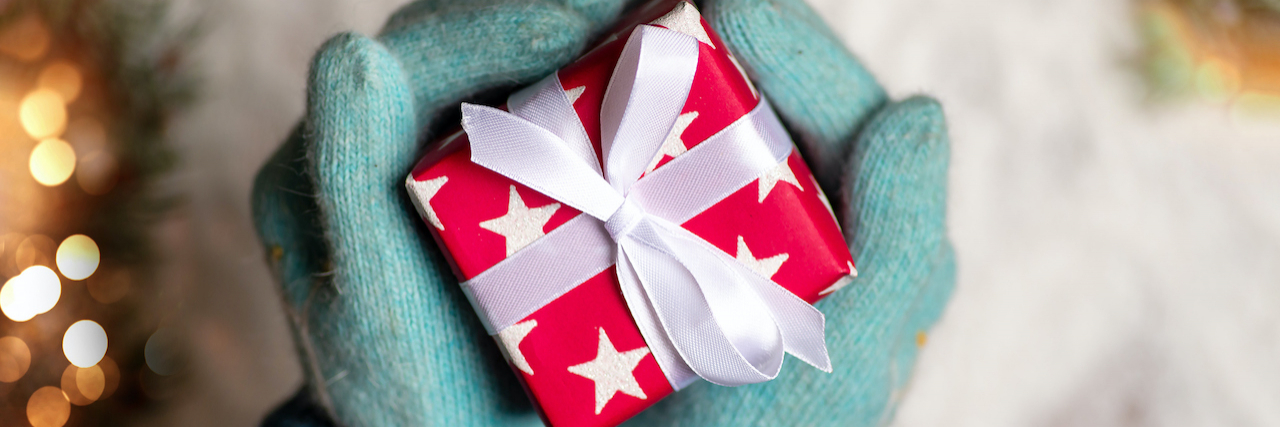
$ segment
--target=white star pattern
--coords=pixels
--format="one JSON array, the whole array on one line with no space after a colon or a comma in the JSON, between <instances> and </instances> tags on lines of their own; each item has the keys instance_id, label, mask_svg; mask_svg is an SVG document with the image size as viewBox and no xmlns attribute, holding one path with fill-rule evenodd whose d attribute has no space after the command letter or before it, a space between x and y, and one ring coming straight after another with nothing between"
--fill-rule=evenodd
<instances>
[{"instance_id":1,"label":"white star pattern","mask_svg":"<svg viewBox=\"0 0 1280 427\"><path fill-rule=\"evenodd\" d=\"M519 348L519 346L526 336L538 325L536 320L530 320L512 325L503 330L498 333L500 339L512 364L522 371L529 375L534 375L534 372L530 366Z\"/></svg>"},{"instance_id":2,"label":"white star pattern","mask_svg":"<svg viewBox=\"0 0 1280 427\"><path fill-rule=\"evenodd\" d=\"M510 191L508 212L501 217L481 222L478 226L504 236L506 243L506 255L509 256L531 243L545 235L543 229L553 215L560 207L560 203L555 203L535 208L528 208L512 184Z\"/></svg>"},{"instance_id":3,"label":"white star pattern","mask_svg":"<svg viewBox=\"0 0 1280 427\"><path fill-rule=\"evenodd\" d=\"M790 183L795 186L798 190L803 191L795 175L791 169L786 159L785 159L775 167L762 175L759 179L758 203L762 203L779 181Z\"/></svg>"},{"instance_id":4,"label":"white star pattern","mask_svg":"<svg viewBox=\"0 0 1280 427\"><path fill-rule=\"evenodd\" d=\"M439 230L443 231L444 227L431 204L431 200L448 181L448 176L442 176L429 180L419 181L410 177L410 186L422 211L426 216L429 223Z\"/></svg>"},{"instance_id":5,"label":"white star pattern","mask_svg":"<svg viewBox=\"0 0 1280 427\"><path fill-rule=\"evenodd\" d=\"M619 392L641 399L647 399L646 395L640 386L633 372L643 358L650 354L650 350L646 346L619 353L609 339L604 329L599 327L599 339L598 350L596 358L588 362L568 367L567 371L592 380L595 386L595 414L599 415L606 404Z\"/></svg>"},{"instance_id":6,"label":"white star pattern","mask_svg":"<svg viewBox=\"0 0 1280 427\"><path fill-rule=\"evenodd\" d=\"M750 269L763 276L771 279L777 272L785 261L789 259L789 254L783 253L766 258L759 259L755 258L742 236L738 236L738 242L736 260L745 265Z\"/></svg>"},{"instance_id":7,"label":"white star pattern","mask_svg":"<svg viewBox=\"0 0 1280 427\"><path fill-rule=\"evenodd\" d=\"M830 286L819 292L819 295L828 295L847 286L853 279L857 277L857 271L851 262L847 262L847 265L850 271L850 274L842 277Z\"/></svg>"},{"instance_id":8,"label":"white star pattern","mask_svg":"<svg viewBox=\"0 0 1280 427\"><path fill-rule=\"evenodd\" d=\"M699 113L694 111L678 116L669 134L664 141L660 149L646 169L646 173L652 172L656 168L658 164L666 155L674 158L688 151L682 139L682 135L689 125L698 117Z\"/></svg>"},{"instance_id":9,"label":"white star pattern","mask_svg":"<svg viewBox=\"0 0 1280 427\"><path fill-rule=\"evenodd\" d=\"M687 2L680 2L671 12L651 22L651 24L663 26L668 29L686 34L694 37L699 41L706 44L714 49L715 47L705 30L701 24L701 17L696 8Z\"/></svg>"},{"instance_id":10,"label":"white star pattern","mask_svg":"<svg viewBox=\"0 0 1280 427\"><path fill-rule=\"evenodd\" d=\"M577 87L566 89L565 93L571 105L576 103L576 102L584 92L586 88L585 86L577 86Z\"/></svg>"}]
</instances>

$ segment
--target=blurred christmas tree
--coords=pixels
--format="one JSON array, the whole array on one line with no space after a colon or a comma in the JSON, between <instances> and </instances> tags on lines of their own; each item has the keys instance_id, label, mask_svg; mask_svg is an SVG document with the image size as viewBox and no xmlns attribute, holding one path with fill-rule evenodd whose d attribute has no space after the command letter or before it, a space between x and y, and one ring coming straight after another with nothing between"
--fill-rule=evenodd
<instances>
[{"instance_id":1,"label":"blurred christmas tree","mask_svg":"<svg viewBox=\"0 0 1280 427\"><path fill-rule=\"evenodd\" d=\"M1143 33L1148 45L1146 67L1148 79L1155 94L1163 98L1190 96L1229 105L1233 110L1252 115L1257 113L1280 114L1280 0L1144 0L1140 6Z\"/></svg>"},{"instance_id":2,"label":"blurred christmas tree","mask_svg":"<svg viewBox=\"0 0 1280 427\"><path fill-rule=\"evenodd\" d=\"M165 369L148 368L146 350L160 320L145 310L158 289L154 281L156 254L150 243L149 228L175 200L158 189L158 179L176 164L164 131L170 118L193 99L194 81L182 72L182 53L194 38L191 28L174 29L165 25L168 10L164 2L140 0L0 0L0 283L0 418L0 425L62 426L119 425L121 420L146 410Z\"/></svg>"}]
</instances>

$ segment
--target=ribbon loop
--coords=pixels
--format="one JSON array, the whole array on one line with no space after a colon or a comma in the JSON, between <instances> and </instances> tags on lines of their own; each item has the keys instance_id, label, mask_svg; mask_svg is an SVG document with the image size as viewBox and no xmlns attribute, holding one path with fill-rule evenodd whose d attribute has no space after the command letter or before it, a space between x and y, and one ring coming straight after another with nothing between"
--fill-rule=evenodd
<instances>
[{"instance_id":1,"label":"ribbon loop","mask_svg":"<svg viewBox=\"0 0 1280 427\"><path fill-rule=\"evenodd\" d=\"M598 219L605 220L622 204L622 197L607 184L599 174L582 162L576 161L577 156L568 144L551 132L515 115L491 107L462 103L463 127L472 141L472 162L492 170Z\"/></svg>"},{"instance_id":2,"label":"ribbon loop","mask_svg":"<svg viewBox=\"0 0 1280 427\"><path fill-rule=\"evenodd\" d=\"M564 89L556 72L547 77L531 86L512 94L508 101L508 107L513 114L549 131L565 142L567 147L580 158L599 175L603 176L600 163L588 135Z\"/></svg>"},{"instance_id":3,"label":"ribbon loop","mask_svg":"<svg viewBox=\"0 0 1280 427\"><path fill-rule=\"evenodd\" d=\"M684 105L693 82L698 60L698 41L690 35L648 25L640 25L633 30L624 48L605 93L601 113L602 151L606 164L604 171L608 181L619 194L627 195L627 190L642 174L650 161L658 151Z\"/></svg>"},{"instance_id":4,"label":"ribbon loop","mask_svg":"<svg viewBox=\"0 0 1280 427\"><path fill-rule=\"evenodd\" d=\"M472 161L585 213L588 217L577 217L465 283L463 288L493 334L519 321L593 275L615 264L623 296L651 351L674 388L679 389L700 377L717 384L733 386L768 381L779 373L786 351L823 370L831 371L824 340L823 314L768 278L754 272L723 251L677 225L744 187L788 157L793 145L764 99L752 112L658 170L640 178L684 106L698 64L698 42L689 35L642 24L631 33L608 86L601 111L603 170L584 136L575 112L554 76L512 96L507 103L512 112L463 103L463 127L471 139Z\"/></svg>"}]
</instances>

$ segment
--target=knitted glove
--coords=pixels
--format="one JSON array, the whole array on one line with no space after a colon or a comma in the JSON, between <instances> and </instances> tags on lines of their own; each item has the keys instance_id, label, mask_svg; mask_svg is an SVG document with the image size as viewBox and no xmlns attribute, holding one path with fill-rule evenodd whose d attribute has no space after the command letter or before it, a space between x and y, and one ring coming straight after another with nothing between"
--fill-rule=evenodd
<instances>
[{"instance_id":1,"label":"knitted glove","mask_svg":"<svg viewBox=\"0 0 1280 427\"><path fill-rule=\"evenodd\" d=\"M425 0L407 6L391 18L377 41L354 34L337 35L321 48L311 68L306 117L256 177L253 196L253 216L282 291L308 382L295 397L266 418L267 426L382 425L535 425L540 422L499 351L486 334L401 185L423 141L457 119L460 100L495 97L545 76L575 58L624 8L619 0L470 1L457 4ZM827 194L835 196L861 275L846 288L815 304L826 315L827 341L835 371L829 375L799 363L788 363L775 381L730 389L701 382L671 396L635 418L634 423L672 425L877 425L891 415L926 329L938 318L954 284L954 258L945 234L945 195L949 149L942 111L936 101L921 97L888 104L883 90L810 9L798 0L722 0L701 6L707 19L729 45L791 130Z\"/></svg>"}]
</instances>

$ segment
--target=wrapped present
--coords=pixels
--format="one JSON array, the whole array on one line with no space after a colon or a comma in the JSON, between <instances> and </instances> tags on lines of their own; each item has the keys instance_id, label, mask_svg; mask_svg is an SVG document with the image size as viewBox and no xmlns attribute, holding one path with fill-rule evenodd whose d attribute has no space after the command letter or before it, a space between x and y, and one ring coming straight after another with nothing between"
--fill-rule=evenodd
<instances>
[{"instance_id":1,"label":"wrapped present","mask_svg":"<svg viewBox=\"0 0 1280 427\"><path fill-rule=\"evenodd\" d=\"M499 109L464 103L462 128L432 145L406 181L409 192L489 333L494 337L546 422L557 426L617 425L669 394L701 378L727 387L767 381L778 375L784 352L829 372L822 315L810 304L847 284L856 273L849 252L827 200L777 118L725 46L689 2L657 1L638 11L586 55L543 80L510 96Z\"/></svg>"}]
</instances>

